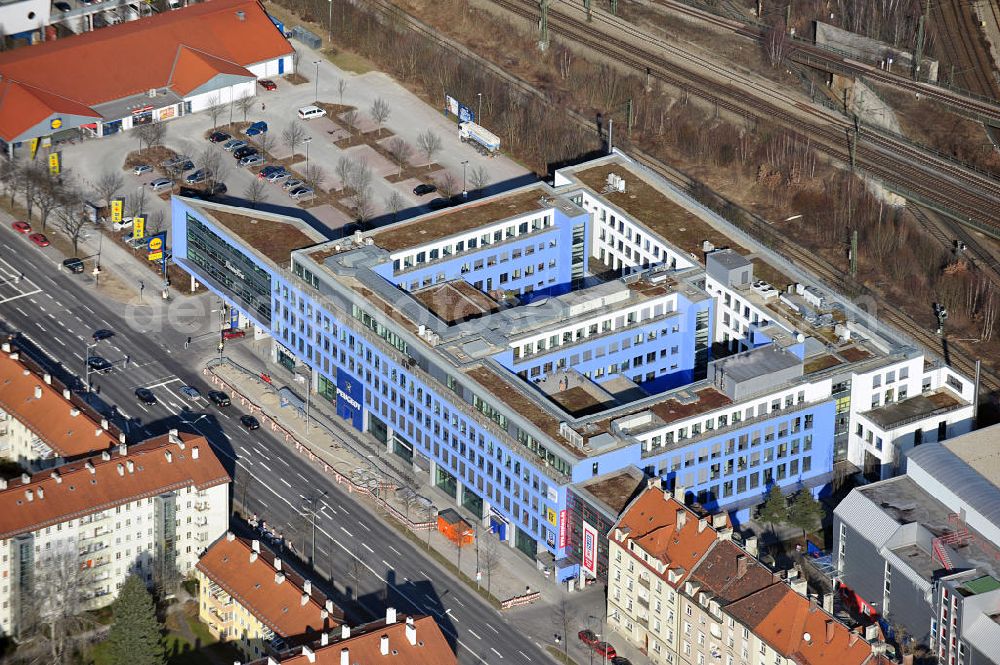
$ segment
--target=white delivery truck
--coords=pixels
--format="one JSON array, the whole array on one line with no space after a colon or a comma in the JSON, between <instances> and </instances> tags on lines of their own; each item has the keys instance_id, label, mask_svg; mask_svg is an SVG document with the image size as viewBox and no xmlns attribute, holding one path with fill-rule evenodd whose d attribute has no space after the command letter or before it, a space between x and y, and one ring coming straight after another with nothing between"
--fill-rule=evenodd
<instances>
[{"instance_id":1,"label":"white delivery truck","mask_svg":"<svg viewBox=\"0 0 1000 665\"><path fill-rule=\"evenodd\" d=\"M475 123L471 122L463 122L459 124L459 138L464 142L472 144L478 151L485 155L494 156L499 153L500 147L500 139L494 134Z\"/></svg>"}]
</instances>

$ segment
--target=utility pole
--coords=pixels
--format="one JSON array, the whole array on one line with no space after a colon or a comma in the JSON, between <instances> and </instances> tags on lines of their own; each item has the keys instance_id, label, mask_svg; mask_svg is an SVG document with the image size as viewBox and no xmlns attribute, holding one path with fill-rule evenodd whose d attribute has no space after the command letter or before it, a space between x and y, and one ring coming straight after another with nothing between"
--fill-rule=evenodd
<instances>
[{"instance_id":1,"label":"utility pole","mask_svg":"<svg viewBox=\"0 0 1000 665\"><path fill-rule=\"evenodd\" d=\"M846 130L848 131L850 162L850 164L852 171L856 169L856 151L857 133L853 128Z\"/></svg>"},{"instance_id":2,"label":"utility pole","mask_svg":"<svg viewBox=\"0 0 1000 665\"><path fill-rule=\"evenodd\" d=\"M930 6L930 0L925 0L924 12L919 19L918 26L917 43L914 56L913 76L914 80L918 80L920 71L925 39L925 26L927 18L929 14Z\"/></svg>"},{"instance_id":3,"label":"utility pole","mask_svg":"<svg viewBox=\"0 0 1000 665\"><path fill-rule=\"evenodd\" d=\"M551 0L539 0L541 15L539 23L540 39L539 44L539 48L544 51L548 48L548 11Z\"/></svg>"},{"instance_id":4,"label":"utility pole","mask_svg":"<svg viewBox=\"0 0 1000 665\"><path fill-rule=\"evenodd\" d=\"M633 99L629 98L626 103L627 117L627 135L631 136L633 125Z\"/></svg>"},{"instance_id":5,"label":"utility pole","mask_svg":"<svg viewBox=\"0 0 1000 665\"><path fill-rule=\"evenodd\" d=\"M850 256L850 274L852 278L856 276L857 268L858 238L858 230L853 230L851 235Z\"/></svg>"},{"instance_id":6,"label":"utility pole","mask_svg":"<svg viewBox=\"0 0 1000 665\"><path fill-rule=\"evenodd\" d=\"M608 154L613 154L613 117L609 117L608 134Z\"/></svg>"}]
</instances>

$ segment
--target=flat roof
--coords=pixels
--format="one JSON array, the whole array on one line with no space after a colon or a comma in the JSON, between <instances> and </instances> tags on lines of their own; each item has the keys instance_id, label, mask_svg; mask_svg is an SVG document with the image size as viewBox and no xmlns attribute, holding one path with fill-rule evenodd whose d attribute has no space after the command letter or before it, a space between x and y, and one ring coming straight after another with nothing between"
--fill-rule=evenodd
<instances>
[{"instance_id":1,"label":"flat roof","mask_svg":"<svg viewBox=\"0 0 1000 665\"><path fill-rule=\"evenodd\" d=\"M476 318L499 310L500 306L495 300L461 279L457 279L413 291L412 295L449 326L465 320Z\"/></svg>"},{"instance_id":2,"label":"flat roof","mask_svg":"<svg viewBox=\"0 0 1000 665\"><path fill-rule=\"evenodd\" d=\"M276 264L284 268L288 268L292 251L322 242L326 238L320 238L306 233L289 218L276 218L244 208L244 213L238 213L231 210L223 210L213 207L199 206L201 210L216 220L232 233Z\"/></svg>"},{"instance_id":3,"label":"flat roof","mask_svg":"<svg viewBox=\"0 0 1000 665\"><path fill-rule=\"evenodd\" d=\"M803 361L793 353L778 348L771 344L741 353L723 358L714 362L715 370L724 372L726 381L743 382L751 380L801 365Z\"/></svg>"},{"instance_id":4,"label":"flat roof","mask_svg":"<svg viewBox=\"0 0 1000 665\"><path fill-rule=\"evenodd\" d=\"M906 423L952 410L956 407L968 404L954 395L949 389L941 388L930 393L918 395L901 401L888 404L861 414L885 431Z\"/></svg>"},{"instance_id":5,"label":"flat roof","mask_svg":"<svg viewBox=\"0 0 1000 665\"><path fill-rule=\"evenodd\" d=\"M636 495L645 482L645 476L641 470L634 466L628 466L619 470L592 478L577 484L574 488L580 492L585 492L602 505L616 519Z\"/></svg>"},{"instance_id":6,"label":"flat roof","mask_svg":"<svg viewBox=\"0 0 1000 665\"><path fill-rule=\"evenodd\" d=\"M984 478L995 486L1000 487L1000 425L993 426L974 431L943 442L945 448L967 464Z\"/></svg>"},{"instance_id":7,"label":"flat roof","mask_svg":"<svg viewBox=\"0 0 1000 665\"><path fill-rule=\"evenodd\" d=\"M368 236L380 247L390 252L394 252L418 246L488 225L498 223L507 218L518 216L531 211L548 209L552 204L541 202L542 196L549 196L548 190L541 184L535 184L526 189L521 189L457 207L426 215L381 228Z\"/></svg>"}]
</instances>

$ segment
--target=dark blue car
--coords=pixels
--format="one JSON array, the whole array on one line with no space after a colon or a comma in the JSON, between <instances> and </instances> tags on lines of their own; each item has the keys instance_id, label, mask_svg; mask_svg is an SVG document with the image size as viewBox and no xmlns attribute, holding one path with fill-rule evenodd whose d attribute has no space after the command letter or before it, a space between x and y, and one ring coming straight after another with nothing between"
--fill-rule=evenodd
<instances>
[{"instance_id":1,"label":"dark blue car","mask_svg":"<svg viewBox=\"0 0 1000 665\"><path fill-rule=\"evenodd\" d=\"M266 122L262 121L259 121L252 124L244 131L245 135L250 136L255 136L264 133L268 131L268 127Z\"/></svg>"}]
</instances>

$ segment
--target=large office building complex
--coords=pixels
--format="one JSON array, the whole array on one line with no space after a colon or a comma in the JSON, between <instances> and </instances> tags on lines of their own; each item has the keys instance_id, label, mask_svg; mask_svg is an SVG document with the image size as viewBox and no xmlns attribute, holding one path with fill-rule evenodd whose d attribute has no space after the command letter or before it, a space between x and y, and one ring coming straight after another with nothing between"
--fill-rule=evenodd
<instances>
[{"instance_id":1,"label":"large office building complex","mask_svg":"<svg viewBox=\"0 0 1000 665\"><path fill-rule=\"evenodd\" d=\"M578 574L580 561L567 561L569 486L631 465L663 479L676 494L744 520L771 485L821 492L831 479L836 459L876 477L894 473L902 449L970 429L974 385L861 313L679 192L618 155L559 171L552 185L539 183L346 238L331 239L295 218L174 197L172 242L175 261L228 302L257 333L273 337L273 358L287 366L306 365L312 376L311 389L336 405L337 412L356 429L370 433L531 558L545 550L555 559L560 578Z\"/></svg>"}]
</instances>

